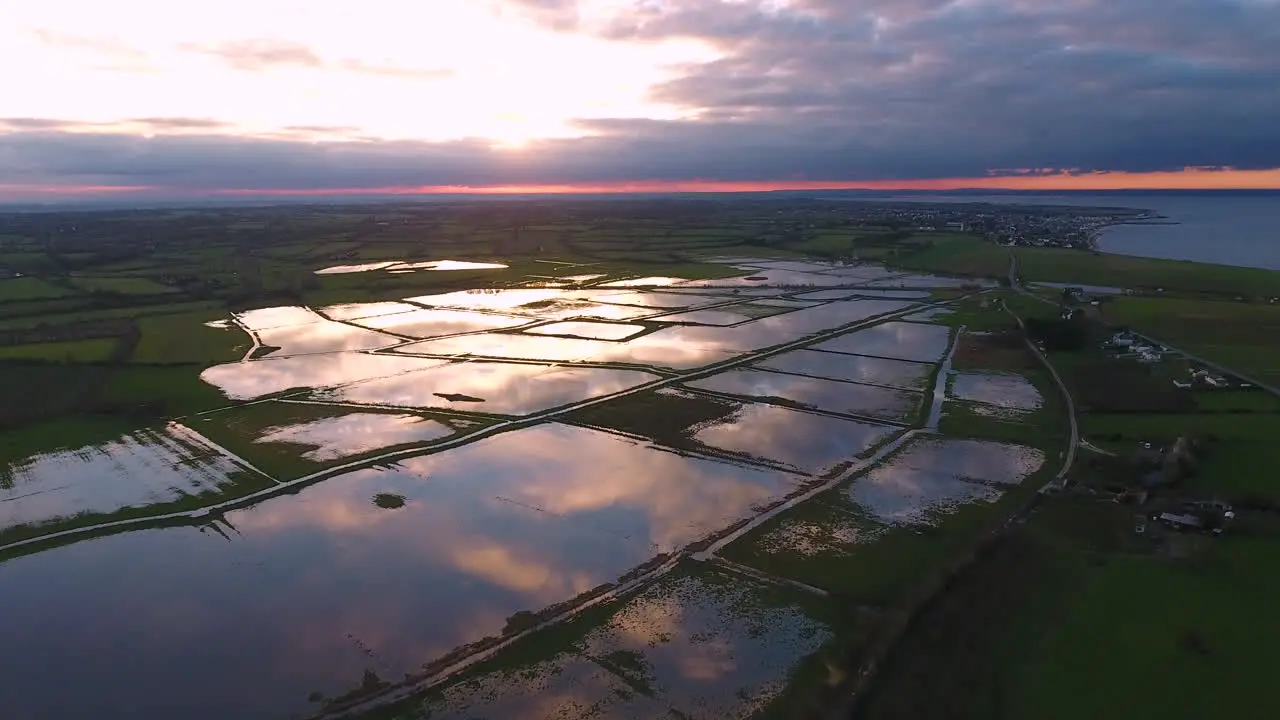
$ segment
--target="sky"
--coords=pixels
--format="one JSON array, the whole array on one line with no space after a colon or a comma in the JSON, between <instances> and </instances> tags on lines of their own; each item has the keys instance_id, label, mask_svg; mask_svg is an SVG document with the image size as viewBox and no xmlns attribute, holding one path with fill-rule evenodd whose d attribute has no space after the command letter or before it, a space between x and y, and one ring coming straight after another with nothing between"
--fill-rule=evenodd
<instances>
[{"instance_id":1,"label":"sky","mask_svg":"<svg viewBox=\"0 0 1280 720\"><path fill-rule=\"evenodd\" d=\"M180 197L230 195L458 192L745 190L792 188L951 189L1280 188L1280 0L413 0L112 0L0 0L0 201L93 196Z\"/></svg>"}]
</instances>

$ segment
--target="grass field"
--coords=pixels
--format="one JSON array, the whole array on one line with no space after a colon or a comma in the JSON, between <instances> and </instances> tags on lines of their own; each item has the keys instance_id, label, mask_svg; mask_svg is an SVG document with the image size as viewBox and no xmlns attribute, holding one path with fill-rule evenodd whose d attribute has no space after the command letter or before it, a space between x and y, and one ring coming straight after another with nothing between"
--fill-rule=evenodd
<instances>
[{"instance_id":1,"label":"grass field","mask_svg":"<svg viewBox=\"0 0 1280 720\"><path fill-rule=\"evenodd\" d=\"M1026 526L962 576L912 627L883 668L861 716L877 720L933 717L937 707L947 707L947 718L1005 718L1023 720L1092 717L1195 718L1228 714L1249 715L1259 699L1269 695L1270 669L1280 662L1280 649L1259 639L1280 632L1280 622L1270 610L1280 598L1280 581L1256 570L1280 561L1280 537L1232 536L1192 543L1189 555L1179 558L1157 553L1132 539L1127 509L1072 499L1047 500Z\"/></svg>"},{"instance_id":2,"label":"grass field","mask_svg":"<svg viewBox=\"0 0 1280 720\"><path fill-rule=\"evenodd\" d=\"M0 303L15 301L51 299L65 297L75 293L67 289L34 277L0 279Z\"/></svg>"},{"instance_id":3,"label":"grass field","mask_svg":"<svg viewBox=\"0 0 1280 720\"><path fill-rule=\"evenodd\" d=\"M91 292L103 292L133 295L145 295L160 294L176 292L175 288L160 283L146 277L76 276L71 278L71 282L80 289Z\"/></svg>"},{"instance_id":4,"label":"grass field","mask_svg":"<svg viewBox=\"0 0 1280 720\"><path fill-rule=\"evenodd\" d=\"M142 336L130 359L140 363L218 363L240 360L252 345L252 340L244 331L235 326L224 328L209 327L205 323L226 319L226 313L199 311L142 317L136 321Z\"/></svg>"},{"instance_id":5,"label":"grass field","mask_svg":"<svg viewBox=\"0 0 1280 720\"><path fill-rule=\"evenodd\" d=\"M1126 297L1117 299L1104 306L1104 317L1109 323L1129 326L1186 350L1254 377L1262 382L1280 385L1280 304Z\"/></svg>"},{"instance_id":6,"label":"grass field","mask_svg":"<svg viewBox=\"0 0 1280 720\"><path fill-rule=\"evenodd\" d=\"M118 347L118 341L114 339L93 339L77 341L41 343L0 347L0 359L12 359L45 360L53 362L80 363L103 362L109 360Z\"/></svg>"},{"instance_id":7,"label":"grass field","mask_svg":"<svg viewBox=\"0 0 1280 720\"><path fill-rule=\"evenodd\" d=\"M970 276L993 277L998 278L1007 276L1009 257L1007 250L979 237L964 235L942 235L935 238L930 246L922 250L903 253L886 259L889 264L911 270Z\"/></svg>"},{"instance_id":8,"label":"grass field","mask_svg":"<svg viewBox=\"0 0 1280 720\"><path fill-rule=\"evenodd\" d=\"M1280 445L1274 441L1280 433L1280 413L1220 413L1140 415L1132 414L1111 415L1090 413L1082 416L1081 432L1087 438L1099 438L1101 443L1131 453L1139 442L1169 443L1181 436L1214 438L1197 458L1198 472L1186 481L1186 490L1194 494L1220 497L1236 502L1257 499L1280 503L1280 479L1266 469L1280 466Z\"/></svg>"},{"instance_id":9,"label":"grass field","mask_svg":"<svg viewBox=\"0 0 1280 720\"><path fill-rule=\"evenodd\" d=\"M1019 272L1025 282L1049 282L1074 283L1125 288L1161 289L1176 292L1263 296L1280 295L1280 273L1263 269L1152 259L1057 248L1016 248Z\"/></svg>"}]
</instances>

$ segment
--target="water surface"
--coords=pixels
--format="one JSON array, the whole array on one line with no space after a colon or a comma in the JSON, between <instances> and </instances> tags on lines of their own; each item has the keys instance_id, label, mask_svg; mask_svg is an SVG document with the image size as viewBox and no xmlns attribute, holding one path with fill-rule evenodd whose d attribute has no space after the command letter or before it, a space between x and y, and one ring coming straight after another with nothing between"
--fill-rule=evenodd
<instances>
[{"instance_id":1,"label":"water surface","mask_svg":"<svg viewBox=\"0 0 1280 720\"><path fill-rule=\"evenodd\" d=\"M334 402L412 408L434 408L507 415L526 415L597 397L627 390L660 379L655 375L641 371L600 368L579 368L539 364L507 363L474 361L437 366L424 370L356 383L315 393L313 399Z\"/></svg>"},{"instance_id":2,"label":"water surface","mask_svg":"<svg viewBox=\"0 0 1280 720\"><path fill-rule=\"evenodd\" d=\"M942 359L950 344L950 329L944 326L904 322L886 322L867 329L854 332L811 346L815 350L882 357L923 362L936 362Z\"/></svg>"},{"instance_id":3,"label":"water surface","mask_svg":"<svg viewBox=\"0 0 1280 720\"><path fill-rule=\"evenodd\" d=\"M933 369L931 365L898 360L824 352L813 350L796 350L769 358L758 363L757 367L828 379L872 384L915 390L922 388Z\"/></svg>"},{"instance_id":4,"label":"water surface","mask_svg":"<svg viewBox=\"0 0 1280 720\"><path fill-rule=\"evenodd\" d=\"M691 387L734 395L758 398L777 398L815 409L905 422L918 410L923 396L917 393L870 385L822 379L754 369L737 369L686 383Z\"/></svg>"},{"instance_id":5,"label":"water surface","mask_svg":"<svg viewBox=\"0 0 1280 720\"><path fill-rule=\"evenodd\" d=\"M883 441L900 428L849 420L767 404L751 403L740 408L727 420L702 427L692 435L694 441L706 446L731 453L760 459L790 470L817 475L821 475Z\"/></svg>"},{"instance_id":6,"label":"water surface","mask_svg":"<svg viewBox=\"0 0 1280 720\"><path fill-rule=\"evenodd\" d=\"M24 458L8 458L0 464L0 531L19 525L43 523L83 513L111 513L122 509L176 501L188 496L216 493L235 483L238 476L249 472L190 434L166 428L138 430L102 444L40 454Z\"/></svg>"},{"instance_id":7,"label":"water surface","mask_svg":"<svg viewBox=\"0 0 1280 720\"><path fill-rule=\"evenodd\" d=\"M24 649L0 656L0 688L9 718L102 717L105 708L124 716L209 720L291 716L314 708L306 698L315 691L332 697L355 687L366 670L394 680L459 645L500 633L508 617L519 610L538 610L609 581L660 551L676 548L754 512L787 490L772 472L667 453L610 434L561 426L542 426L501 435L388 468L354 472L226 516L225 524L200 530L188 527L138 531L62 547L0 563L1 633L10 646ZM392 511L370 501L379 492L401 495L407 504Z\"/></svg>"}]
</instances>

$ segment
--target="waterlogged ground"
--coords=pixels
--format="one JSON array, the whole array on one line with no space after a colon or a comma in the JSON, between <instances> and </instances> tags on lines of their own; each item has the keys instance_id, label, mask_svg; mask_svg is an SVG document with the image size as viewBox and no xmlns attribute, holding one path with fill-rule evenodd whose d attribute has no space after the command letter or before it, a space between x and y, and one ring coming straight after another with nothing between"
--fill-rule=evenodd
<instances>
[{"instance_id":1,"label":"waterlogged ground","mask_svg":"<svg viewBox=\"0 0 1280 720\"><path fill-rule=\"evenodd\" d=\"M167 504L204 495L216 495L228 487L245 481L254 474L210 445L175 427L140 430L101 444L38 454L0 465L0 534L20 526L48 525L79 515L109 515L125 509Z\"/></svg>"},{"instance_id":2,"label":"waterlogged ground","mask_svg":"<svg viewBox=\"0 0 1280 720\"><path fill-rule=\"evenodd\" d=\"M741 275L727 279L641 278L567 290L534 276L517 288L484 288L370 303L255 309L226 318L256 341L244 360L207 368L199 377L227 397L227 407L95 444L5 460L0 473L0 528L61 521L71 514L174 508L198 513L164 527L142 524L108 535L12 551L0 563L0 633L10 650L0 660L6 717L267 717L303 716L344 695L431 671L445 655L455 660L636 576L636 593L598 605L574 622L527 639L537 652L498 655L443 685L429 683L400 710L405 718L751 717L777 698L799 665L837 632L810 595L687 558L707 546L728 560L820 587L835 581L883 600L886 574L907 578L921 563L869 560L833 575L824 563L878 550L905 531L918 538L1014 488L1045 461L1040 450L984 440L944 438L922 429L951 339L949 328L912 321L943 311L928 303L931 288L957 287L961 281L900 273L875 266L732 258ZM949 383L951 398L1003 406L1032 403L1011 377L957 374ZM319 269L324 273L436 271L479 265L386 263ZM261 491L242 507L201 514L201 506ZM792 508L783 502L809 492L822 493ZM585 271L576 284L606 277Z\"/></svg>"}]
</instances>

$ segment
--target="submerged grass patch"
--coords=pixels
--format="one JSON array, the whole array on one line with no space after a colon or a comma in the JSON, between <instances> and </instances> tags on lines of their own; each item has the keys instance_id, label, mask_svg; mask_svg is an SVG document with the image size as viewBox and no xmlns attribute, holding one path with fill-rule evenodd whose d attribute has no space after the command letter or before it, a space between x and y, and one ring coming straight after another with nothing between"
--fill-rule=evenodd
<instances>
[{"instance_id":1,"label":"submerged grass patch","mask_svg":"<svg viewBox=\"0 0 1280 720\"><path fill-rule=\"evenodd\" d=\"M195 417L188 420L197 430L280 480L294 479L321 469L375 455L439 441L456 433L481 427L490 421L437 414L353 408L326 405L270 401L251 404Z\"/></svg>"}]
</instances>

